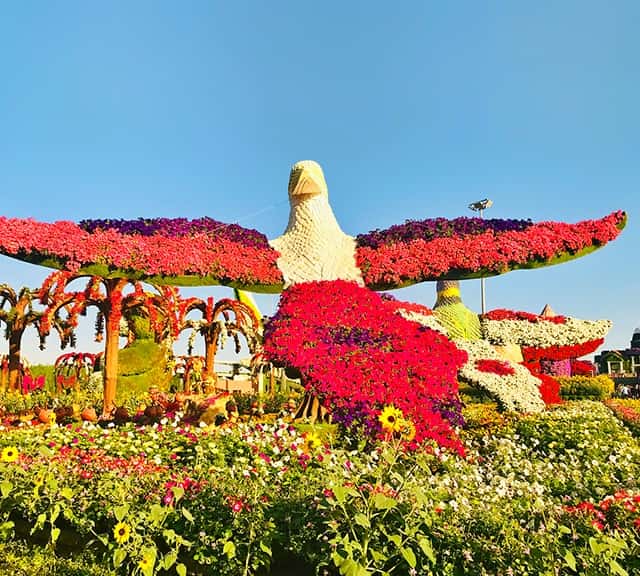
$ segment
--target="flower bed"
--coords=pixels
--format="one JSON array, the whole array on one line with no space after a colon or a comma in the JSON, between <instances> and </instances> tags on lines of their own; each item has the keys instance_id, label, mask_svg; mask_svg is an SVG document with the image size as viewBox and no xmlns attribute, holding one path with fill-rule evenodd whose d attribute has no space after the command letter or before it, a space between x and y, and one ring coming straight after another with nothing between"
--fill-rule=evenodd
<instances>
[{"instance_id":1,"label":"flower bed","mask_svg":"<svg viewBox=\"0 0 640 576\"><path fill-rule=\"evenodd\" d=\"M628 399L609 399L604 402L615 414L632 432L636 436L640 436L640 400Z\"/></svg>"},{"instance_id":2,"label":"flower bed","mask_svg":"<svg viewBox=\"0 0 640 576\"><path fill-rule=\"evenodd\" d=\"M286 422L241 424L236 428L186 428L173 419L150 427L100 428L92 425L0 431L0 462L0 536L12 540L15 532L61 545L69 535L77 538L75 555L86 555L118 574L157 574L162 567L170 574L279 574L279 567L297 565L297 573L362 571L407 574L507 573L515 565L522 574L565 572L607 574L614 562L630 574L640 569L637 515L631 510L620 511L615 522L596 523L578 511L585 501L601 512L610 499L620 508L636 502L640 472L640 446L606 407L597 403L571 403L543 414L527 416L501 415L486 406L465 412L470 427L462 433L467 458L438 450L403 452L393 439L365 452L327 446L323 429L302 433Z\"/></svg>"}]
</instances>

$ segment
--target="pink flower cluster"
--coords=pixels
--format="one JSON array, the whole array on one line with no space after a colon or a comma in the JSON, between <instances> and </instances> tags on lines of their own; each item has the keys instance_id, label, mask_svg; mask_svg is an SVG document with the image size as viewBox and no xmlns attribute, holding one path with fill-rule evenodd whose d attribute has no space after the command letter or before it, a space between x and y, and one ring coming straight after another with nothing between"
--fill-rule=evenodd
<instances>
[{"instance_id":1,"label":"pink flower cluster","mask_svg":"<svg viewBox=\"0 0 640 576\"><path fill-rule=\"evenodd\" d=\"M53 259L59 267L76 272L91 264L101 264L113 269L141 272L147 276L162 275L185 275L208 276L222 283L241 283L247 285L258 285L279 286L284 283L276 264L278 253L267 245L263 246L250 245L223 237L218 237L213 233L200 232L182 236L172 236L156 235L148 236L124 234L114 229L103 230L99 229L92 233L85 231L73 222L63 221L44 223L33 220L0 217L0 252L12 256L39 261Z\"/></svg>"},{"instance_id":2,"label":"pink flower cluster","mask_svg":"<svg viewBox=\"0 0 640 576\"><path fill-rule=\"evenodd\" d=\"M381 408L392 404L415 424L417 443L431 438L441 445L461 451L462 447L451 426L462 422L456 379L458 368L467 360L466 353L459 350L445 336L401 317L395 313L398 303L386 301L377 294L347 281L323 281L295 285L284 292L277 313L265 328L265 354L274 363L299 368L307 389L318 396L332 412L335 420L347 426L363 426L374 436L381 432L377 417Z\"/></svg>"},{"instance_id":3,"label":"pink flower cluster","mask_svg":"<svg viewBox=\"0 0 640 576\"><path fill-rule=\"evenodd\" d=\"M23 394L28 394L33 391L38 390L44 389L45 380L45 376L41 375L34 377L29 374L24 374L21 385L21 390Z\"/></svg>"},{"instance_id":4,"label":"pink flower cluster","mask_svg":"<svg viewBox=\"0 0 640 576\"><path fill-rule=\"evenodd\" d=\"M455 272L459 278L502 273L512 269L523 268L544 263L554 258L571 257L586 248L600 246L616 238L626 223L625 212L618 211L598 220L588 220L573 224L550 222L537 223L523 229L502 231L488 229L479 233L453 235L449 237L422 238L418 235L398 241L392 241L377 246L359 245L357 249L357 262L367 286L377 289L439 279Z\"/></svg>"},{"instance_id":5,"label":"pink flower cluster","mask_svg":"<svg viewBox=\"0 0 640 576\"><path fill-rule=\"evenodd\" d=\"M176 489L180 490L184 495L191 496L200 492L203 487L203 483L196 481L190 477L186 476L180 479L173 475L171 480L166 482L164 486L165 492L161 502L166 506L173 507L176 501Z\"/></svg>"},{"instance_id":6,"label":"pink flower cluster","mask_svg":"<svg viewBox=\"0 0 640 576\"><path fill-rule=\"evenodd\" d=\"M481 318L495 321L510 320L524 320L532 323L543 322L551 322L557 324L566 324L566 317L560 315L552 316L542 316L521 311L514 311L506 309L495 309L484 314Z\"/></svg>"}]
</instances>

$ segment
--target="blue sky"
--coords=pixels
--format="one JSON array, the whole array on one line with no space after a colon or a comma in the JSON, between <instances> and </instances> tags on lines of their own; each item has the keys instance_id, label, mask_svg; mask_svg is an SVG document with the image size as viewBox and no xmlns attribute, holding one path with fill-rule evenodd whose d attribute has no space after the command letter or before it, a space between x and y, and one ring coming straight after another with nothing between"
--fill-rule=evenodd
<instances>
[{"instance_id":1,"label":"blue sky","mask_svg":"<svg viewBox=\"0 0 640 576\"><path fill-rule=\"evenodd\" d=\"M629 213L629 226L618 240L587 258L547 269L517 272L487 280L487 305L539 312L547 302L559 313L584 318L610 318L615 322L605 348L626 347L640 321L638 247L640 116L639 34L640 4L634 1L439 2L407 1L398 3L281 1L187 2L39 2L24 0L0 5L0 214L48 221L97 217L207 216L260 229L273 239L285 229L288 213L286 189L290 165L299 159L316 159L324 168L334 209L345 231L354 234L415 218L470 215L468 203L487 196L495 201L487 216L573 221L600 216L621 208ZM49 271L0 256L0 281L16 286L37 286ZM400 291L398 297L433 305L435 285L423 284ZM46 353L37 352L33 334L24 339L28 358L34 362L48 361L58 354L54 336ZM479 312L479 281L462 284L464 302ZM259 295L258 302L267 313L273 310L275 298ZM230 295L227 289L203 288L186 293ZM95 349L86 330L78 349Z\"/></svg>"}]
</instances>

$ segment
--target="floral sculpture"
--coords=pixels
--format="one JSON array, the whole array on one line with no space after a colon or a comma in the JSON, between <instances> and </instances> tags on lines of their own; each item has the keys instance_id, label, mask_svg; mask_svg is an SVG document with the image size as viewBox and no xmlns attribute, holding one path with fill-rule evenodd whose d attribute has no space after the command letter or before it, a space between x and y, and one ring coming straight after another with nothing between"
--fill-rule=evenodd
<instances>
[{"instance_id":1,"label":"floral sculpture","mask_svg":"<svg viewBox=\"0 0 640 576\"><path fill-rule=\"evenodd\" d=\"M274 362L299 368L307 388L319 396L332 411L333 419L349 428L362 426L373 436L381 433L378 416L384 406L393 404L415 423L416 429L415 441L432 438L442 445L459 448L451 425L462 423L456 376L459 368L466 360L466 355L441 333L404 318L398 313L403 304L386 299L352 282L337 280L296 284L284 293L277 313L265 328L265 352Z\"/></svg>"},{"instance_id":2,"label":"floral sculpture","mask_svg":"<svg viewBox=\"0 0 640 576\"><path fill-rule=\"evenodd\" d=\"M126 278L170 285L223 284L255 291L278 292L293 286L293 292L284 298L285 310L305 305L305 293L317 295L319 290L295 285L323 281L348 281L373 290L396 288L423 281L474 278L558 263L587 254L614 239L627 222L625 212L615 212L598 220L588 220L575 224L469 218L416 220L384 230L353 237L342 231L330 207L322 169L315 162L305 161L293 165L289 181L290 219L283 235L270 242L259 232L207 219L109 220L45 223L22 219L0 218L0 253L42 265L109 278ZM326 396L326 400L339 407L346 400L340 395L353 393L352 386L342 390L335 382L327 384L322 378L345 378L334 372L322 374L320 358L329 362L332 346L344 351L341 368L347 373L361 353L349 339L360 335L353 315L361 305L373 310L362 289L359 297L350 298L352 309L340 308L345 316L330 323L328 306L317 312L318 325L312 330L307 326L306 336L325 325L339 328L332 332L329 328L311 340L318 345L317 351L300 341L298 349L307 357L301 366L308 369L306 384ZM456 366L460 359L459 352L422 328L417 328L396 315L384 318L386 336L376 335L378 347L395 355L403 332L405 337L439 342L436 347L426 345L422 355L425 364ZM379 410L382 391L372 384L388 359L382 354L377 365L364 368L357 381L363 392L361 402L372 402L363 412ZM396 355L397 381L384 384L405 393L418 364L406 363L404 353ZM448 419L446 405L455 392L450 384L443 385L447 391L434 397L445 402L440 408L427 402L429 413ZM278 330L290 330L285 319L267 334L274 343L286 338ZM399 399L382 396L399 407ZM419 393L423 402L430 385ZM282 318L293 318L296 314L290 311ZM330 346L327 341L338 339Z\"/></svg>"},{"instance_id":3,"label":"floral sculpture","mask_svg":"<svg viewBox=\"0 0 640 576\"><path fill-rule=\"evenodd\" d=\"M481 323L484 335L490 342L500 345L511 343L520 346L524 362L534 372L559 376L571 376L573 366L584 371L583 364L576 364L575 360L594 351L603 344L604 338L612 326L609 320L583 320L557 315L547 306L541 315L531 314L498 309L481 316Z\"/></svg>"},{"instance_id":4,"label":"floral sculpture","mask_svg":"<svg viewBox=\"0 0 640 576\"><path fill-rule=\"evenodd\" d=\"M44 342L48 334L40 330L42 312L36 310L33 305L37 295L36 291L23 286L18 292L6 284L0 284L0 320L4 325L5 336L9 342L9 352L7 356L7 363L6 378L3 370L0 376L0 391L8 385L8 390L13 391L19 389L24 390L23 380L25 375L25 371L21 357L21 342L25 331L30 325L39 331L40 347L44 348ZM63 348L69 343L73 343L74 337L72 328L69 324L58 317L53 321L53 326L58 333Z\"/></svg>"},{"instance_id":5,"label":"floral sculpture","mask_svg":"<svg viewBox=\"0 0 640 576\"><path fill-rule=\"evenodd\" d=\"M191 355L196 334L202 335L205 346L205 356L204 371L206 376L215 380L216 376L214 369L215 356L219 345L223 346L228 337L233 339L237 354L240 350L242 341L240 335L246 341L250 352L254 352L258 349L260 339L259 335L260 327L259 321L253 309L248 305L236 299L223 298L215 302L211 296L205 300L193 296L184 300L179 309L178 323L180 332L191 328L192 332L188 341L188 353ZM193 319L185 317L193 311L198 311L201 315L201 319Z\"/></svg>"},{"instance_id":6,"label":"floral sculpture","mask_svg":"<svg viewBox=\"0 0 640 576\"><path fill-rule=\"evenodd\" d=\"M118 372L120 325L123 314L143 307L149 316L154 331L160 334L177 315L163 313L173 304L178 303L177 289L165 286L157 287L157 294L145 292L140 283L123 278L106 278L99 276L87 276L66 271L59 271L51 274L42 285L39 295L40 300L46 307L40 319L39 331L44 335L48 334L53 323L57 321L62 310L67 311L65 321L73 327L77 326L78 316L84 314L89 306L99 309L96 324L96 340L102 340L102 334L105 333L103 404L103 412L106 417L114 411ZM82 291L70 290L69 285L77 280L83 280L87 283ZM124 292L129 284L134 290L128 293Z\"/></svg>"},{"instance_id":7,"label":"floral sculpture","mask_svg":"<svg viewBox=\"0 0 640 576\"><path fill-rule=\"evenodd\" d=\"M291 210L287 231L271 243L260 232L206 218L198 219L85 220L77 224L66 221L44 223L29 219L0 217L0 253L26 261L84 274L106 277L124 277L158 284L181 285L222 284L266 292L280 292L286 286L303 281L349 279L376 290L397 288L419 282L446 279L464 279L495 275L518 269L545 266L581 256L598 248L617 237L626 222L625 212L617 211L599 220L587 220L575 224L470 218L414 220L353 238L343 233L329 205L327 189L321 169L315 162L305 161L294 164L289 184Z\"/></svg>"}]
</instances>

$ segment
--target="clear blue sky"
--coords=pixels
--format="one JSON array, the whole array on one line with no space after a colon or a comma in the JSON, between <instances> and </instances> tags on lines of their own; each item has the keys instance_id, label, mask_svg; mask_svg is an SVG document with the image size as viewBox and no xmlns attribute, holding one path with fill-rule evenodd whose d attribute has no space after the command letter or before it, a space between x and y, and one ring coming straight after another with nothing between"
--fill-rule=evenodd
<instances>
[{"instance_id":1,"label":"clear blue sky","mask_svg":"<svg viewBox=\"0 0 640 576\"><path fill-rule=\"evenodd\" d=\"M486 216L572 221L600 216L620 208L629 212L629 226L617 241L586 258L548 269L510 273L487 281L487 305L539 312L547 302L559 313L585 318L610 318L616 323L605 347L626 347L640 321L638 248L640 239L640 112L640 2L630 1L432 2L421 0L390 3L329 1L41 2L22 0L0 6L0 214L48 221L97 217L208 216L260 229L272 238L283 232L288 216L286 189L290 165L299 159L316 159L324 167L334 209L345 231L353 234L415 218L469 215L468 203L489 196L495 203ZM37 286L49 271L0 256L0 283ZM436 287L426 283L398 292L401 298L433 305ZM48 361L58 353L54 336L45 355L35 351L35 336L26 338L27 355L33 362ZM479 311L479 281L463 282L463 296L467 305ZM266 312L272 311L276 299L264 295L257 299ZM85 336L78 349L95 349ZM211 288L188 293L212 294Z\"/></svg>"}]
</instances>

